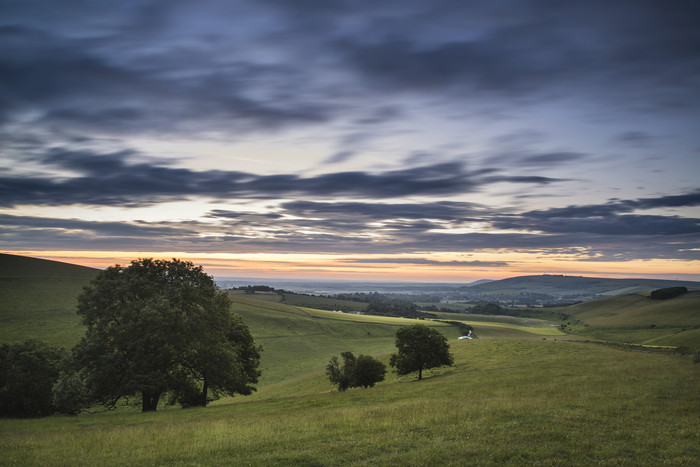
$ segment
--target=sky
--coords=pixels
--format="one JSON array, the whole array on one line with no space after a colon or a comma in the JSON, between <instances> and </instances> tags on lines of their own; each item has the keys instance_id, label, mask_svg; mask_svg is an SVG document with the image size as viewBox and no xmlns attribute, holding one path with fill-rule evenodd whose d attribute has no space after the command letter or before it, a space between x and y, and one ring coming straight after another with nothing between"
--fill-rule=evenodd
<instances>
[{"instance_id":1,"label":"sky","mask_svg":"<svg viewBox=\"0 0 700 467\"><path fill-rule=\"evenodd\" d=\"M190 259L215 277L240 277L440 282L467 282L532 274L700 279L700 3L695 0L490 1L448 0L217 0L181 1L3 0L0 4L0 251L101 267L147 257Z\"/></svg>"}]
</instances>

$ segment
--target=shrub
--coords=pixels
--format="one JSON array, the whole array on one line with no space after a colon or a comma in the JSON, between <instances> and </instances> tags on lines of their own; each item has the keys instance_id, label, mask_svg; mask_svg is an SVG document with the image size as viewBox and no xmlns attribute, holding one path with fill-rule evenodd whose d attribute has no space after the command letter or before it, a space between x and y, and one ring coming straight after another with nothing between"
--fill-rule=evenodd
<instances>
[{"instance_id":1,"label":"shrub","mask_svg":"<svg viewBox=\"0 0 700 467\"><path fill-rule=\"evenodd\" d=\"M28 339L21 343L0 346L0 416L19 417L39 417L53 414L55 410L53 401L52 388L58 378L62 361L67 357L67 352L38 341Z\"/></svg>"},{"instance_id":2,"label":"shrub","mask_svg":"<svg viewBox=\"0 0 700 467\"><path fill-rule=\"evenodd\" d=\"M53 402L56 412L67 415L78 415L82 409L90 405L84 381L80 377L76 372L65 371L60 373L58 378L52 389L52 394Z\"/></svg>"}]
</instances>

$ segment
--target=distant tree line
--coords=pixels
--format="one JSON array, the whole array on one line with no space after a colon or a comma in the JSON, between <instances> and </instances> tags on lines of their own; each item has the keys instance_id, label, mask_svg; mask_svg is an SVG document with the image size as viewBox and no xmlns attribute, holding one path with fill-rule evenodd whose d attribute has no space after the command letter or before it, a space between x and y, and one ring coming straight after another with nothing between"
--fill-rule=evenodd
<instances>
[{"instance_id":1,"label":"distant tree line","mask_svg":"<svg viewBox=\"0 0 700 467\"><path fill-rule=\"evenodd\" d=\"M284 290L277 290L273 287L262 285L248 285L246 286L241 286L234 289L235 290L242 290L248 294L254 294L257 292L275 292L281 294L285 292Z\"/></svg>"},{"instance_id":2,"label":"distant tree line","mask_svg":"<svg viewBox=\"0 0 700 467\"><path fill-rule=\"evenodd\" d=\"M668 288L658 289L651 292L649 298L655 300L664 300L674 298L678 296L682 295L688 292L688 289L685 287L672 287Z\"/></svg>"},{"instance_id":3,"label":"distant tree line","mask_svg":"<svg viewBox=\"0 0 700 467\"><path fill-rule=\"evenodd\" d=\"M359 302L368 303L367 307L364 311L365 314L386 316L420 318L434 315L432 315L422 312L415 303L408 301L394 298L375 292L369 293L335 294L332 298Z\"/></svg>"},{"instance_id":4,"label":"distant tree line","mask_svg":"<svg viewBox=\"0 0 700 467\"><path fill-rule=\"evenodd\" d=\"M476 305L468 311L471 313L477 314L496 315L501 315L506 313L507 309L497 303L493 302L489 302L485 303Z\"/></svg>"}]
</instances>

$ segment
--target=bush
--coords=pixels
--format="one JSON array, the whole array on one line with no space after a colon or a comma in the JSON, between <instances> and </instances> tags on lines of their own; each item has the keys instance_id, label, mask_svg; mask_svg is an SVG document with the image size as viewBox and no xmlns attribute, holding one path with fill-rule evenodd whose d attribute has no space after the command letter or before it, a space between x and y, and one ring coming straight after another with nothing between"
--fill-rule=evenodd
<instances>
[{"instance_id":1,"label":"bush","mask_svg":"<svg viewBox=\"0 0 700 467\"><path fill-rule=\"evenodd\" d=\"M356 357L350 352L343 352L341 355L343 359L342 367L337 357L333 356L326 367L328 376L331 383L337 384L339 391L344 391L351 387L372 387L378 382L383 381L386 373L386 365L370 356L360 355Z\"/></svg>"},{"instance_id":2,"label":"bush","mask_svg":"<svg viewBox=\"0 0 700 467\"><path fill-rule=\"evenodd\" d=\"M9 345L5 344L0 346L0 416L19 417L38 417L50 415L55 412L52 389L58 379L61 365L68 355L65 350L52 347L44 343L27 338L23 343Z\"/></svg>"}]
</instances>

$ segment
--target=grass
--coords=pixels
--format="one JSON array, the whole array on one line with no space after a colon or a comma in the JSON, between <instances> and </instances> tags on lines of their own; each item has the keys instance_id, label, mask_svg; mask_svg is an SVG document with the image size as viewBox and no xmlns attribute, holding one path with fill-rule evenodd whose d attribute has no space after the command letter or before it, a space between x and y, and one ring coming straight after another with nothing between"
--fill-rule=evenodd
<instances>
[{"instance_id":1,"label":"grass","mask_svg":"<svg viewBox=\"0 0 700 467\"><path fill-rule=\"evenodd\" d=\"M97 273L96 269L57 262L4 254L0 254L0 342L12 343L21 341L28 337L39 339L56 346L72 347L83 334L84 330L76 313L77 297L82 290Z\"/></svg>"},{"instance_id":2,"label":"grass","mask_svg":"<svg viewBox=\"0 0 700 467\"><path fill-rule=\"evenodd\" d=\"M595 300L559 309L558 310L570 316L565 321L567 333L587 338L608 340L616 342L624 342L672 346L684 346L695 349L700 349L700 291L691 291L681 296L667 300L650 300L646 294L638 293Z\"/></svg>"},{"instance_id":3,"label":"grass","mask_svg":"<svg viewBox=\"0 0 700 467\"><path fill-rule=\"evenodd\" d=\"M292 306L329 310L356 311L361 311L367 308L368 303L357 302L332 298L328 297L290 293L285 293L281 294L273 292L257 292L249 297L259 300L283 303ZM233 291L233 294L242 294L245 292Z\"/></svg>"},{"instance_id":4,"label":"grass","mask_svg":"<svg viewBox=\"0 0 700 467\"><path fill-rule=\"evenodd\" d=\"M456 366L432 372L421 382L391 374L389 379L372 389L354 389L341 394L331 389L321 370L308 374L302 393L253 401L239 397L237 403L190 410L174 410L150 414L104 414L29 420L0 420L0 446L3 465L165 465L587 465L699 465L700 445L698 377L700 370L688 357L629 352L606 347L539 339L482 339L473 341L451 341Z\"/></svg>"},{"instance_id":5,"label":"grass","mask_svg":"<svg viewBox=\"0 0 700 467\"><path fill-rule=\"evenodd\" d=\"M255 296L231 294L235 312L241 315L255 337L256 343L263 346L261 365L262 377L259 386L264 386L295 378L308 372L325 366L333 355L338 355L344 351L350 351L356 354L379 354L389 352L394 349L395 332L398 327L420 322L437 327L449 338L457 338L460 334L456 327L439 323L400 318L348 314L290 306L282 303L256 300Z\"/></svg>"}]
</instances>

